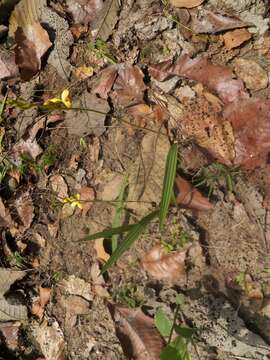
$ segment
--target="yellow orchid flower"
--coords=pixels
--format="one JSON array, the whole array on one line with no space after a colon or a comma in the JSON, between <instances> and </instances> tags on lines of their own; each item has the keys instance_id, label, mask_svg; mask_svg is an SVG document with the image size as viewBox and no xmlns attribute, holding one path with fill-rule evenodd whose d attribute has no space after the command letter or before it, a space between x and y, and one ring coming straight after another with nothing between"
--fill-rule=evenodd
<instances>
[{"instance_id":1,"label":"yellow orchid flower","mask_svg":"<svg viewBox=\"0 0 270 360\"><path fill-rule=\"evenodd\" d=\"M45 101L43 105L46 107L59 108L58 103L61 107L62 103L66 108L71 108L72 106L72 102L69 95L69 91L68 89L64 89L61 95L61 98L55 98L49 99L46 101Z\"/></svg>"},{"instance_id":2,"label":"yellow orchid flower","mask_svg":"<svg viewBox=\"0 0 270 360\"><path fill-rule=\"evenodd\" d=\"M78 207L79 209L83 209L83 207L80 201L80 194L74 194L76 195L63 199L63 203L68 203L70 204L72 208L74 208Z\"/></svg>"}]
</instances>

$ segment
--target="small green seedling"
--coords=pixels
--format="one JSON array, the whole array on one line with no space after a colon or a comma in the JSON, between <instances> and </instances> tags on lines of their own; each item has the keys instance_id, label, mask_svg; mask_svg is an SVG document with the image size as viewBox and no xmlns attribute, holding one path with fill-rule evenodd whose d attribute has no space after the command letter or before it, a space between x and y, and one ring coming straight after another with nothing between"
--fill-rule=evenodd
<instances>
[{"instance_id":1,"label":"small green seedling","mask_svg":"<svg viewBox=\"0 0 270 360\"><path fill-rule=\"evenodd\" d=\"M137 289L136 285L129 285L131 286L126 286L120 289L120 290L117 296L117 300L122 304L130 308L137 308L142 306L144 302Z\"/></svg>"},{"instance_id":2,"label":"small green seedling","mask_svg":"<svg viewBox=\"0 0 270 360\"><path fill-rule=\"evenodd\" d=\"M177 302L177 306L174 315L175 316L172 322L165 313L160 309L156 312L154 320L156 328L157 328L163 338L168 339L166 345L162 351L159 358L161 360L191 360L190 354L188 350L188 345L193 342L193 337L195 329L180 325L179 326L179 321L178 316L181 310L181 305L183 304L183 300L180 296L176 298ZM174 340L171 340L174 332L176 336Z\"/></svg>"},{"instance_id":3,"label":"small green seedling","mask_svg":"<svg viewBox=\"0 0 270 360\"><path fill-rule=\"evenodd\" d=\"M106 42L101 39L97 39L93 42L90 42L89 45L89 49L93 51L99 60L100 59L106 59L109 63L114 64L118 63L117 62L110 49L107 42Z\"/></svg>"},{"instance_id":4,"label":"small green seedling","mask_svg":"<svg viewBox=\"0 0 270 360\"><path fill-rule=\"evenodd\" d=\"M203 167L195 174L194 178L194 182L196 187L204 186L208 187L208 196L211 196L216 186L224 186L228 192L233 192L234 187L236 178L239 176L240 172L239 167L234 166L230 167L220 163L216 162L211 164Z\"/></svg>"}]
</instances>

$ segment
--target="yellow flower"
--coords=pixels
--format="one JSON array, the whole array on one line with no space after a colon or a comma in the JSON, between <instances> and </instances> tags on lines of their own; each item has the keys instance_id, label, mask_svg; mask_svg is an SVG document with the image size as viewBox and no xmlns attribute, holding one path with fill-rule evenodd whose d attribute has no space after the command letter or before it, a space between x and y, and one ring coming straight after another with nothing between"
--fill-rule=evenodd
<instances>
[{"instance_id":1,"label":"yellow flower","mask_svg":"<svg viewBox=\"0 0 270 360\"><path fill-rule=\"evenodd\" d=\"M80 201L80 194L74 194L76 195L63 199L63 203L68 203L70 204L72 208L74 208L78 207L79 209L83 209L83 207Z\"/></svg>"},{"instance_id":2,"label":"yellow flower","mask_svg":"<svg viewBox=\"0 0 270 360\"><path fill-rule=\"evenodd\" d=\"M46 101L45 101L43 105L46 107L53 108L59 108L59 104L61 107L62 103L66 108L71 108L72 106L72 102L69 96L69 91L68 89L64 89L61 95L61 98L53 98Z\"/></svg>"}]
</instances>

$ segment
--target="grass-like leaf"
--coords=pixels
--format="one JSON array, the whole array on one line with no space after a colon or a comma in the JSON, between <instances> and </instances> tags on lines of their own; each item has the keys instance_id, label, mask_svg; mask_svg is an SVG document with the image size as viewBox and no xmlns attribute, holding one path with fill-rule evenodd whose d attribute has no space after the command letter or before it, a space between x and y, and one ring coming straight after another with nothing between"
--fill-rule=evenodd
<instances>
[{"instance_id":1,"label":"grass-like leaf","mask_svg":"<svg viewBox=\"0 0 270 360\"><path fill-rule=\"evenodd\" d=\"M4 112L5 107L7 100L8 93L7 92L3 100L0 104L0 122L2 122L3 118L2 120L2 116Z\"/></svg>"},{"instance_id":2,"label":"grass-like leaf","mask_svg":"<svg viewBox=\"0 0 270 360\"><path fill-rule=\"evenodd\" d=\"M176 175L177 157L177 145L173 144L170 149L167 156L165 172L163 183L162 197L161 200L159 217L160 221L160 230L163 228L167 215L169 207L172 197L173 188L175 180Z\"/></svg>"},{"instance_id":3,"label":"grass-like leaf","mask_svg":"<svg viewBox=\"0 0 270 360\"><path fill-rule=\"evenodd\" d=\"M122 256L124 252L128 250L133 243L138 239L145 229L148 224L156 217L158 216L160 210L156 210L143 218L137 223L133 225L128 225L133 227L131 229L128 233L126 237L120 244L103 267L101 271L101 275L105 272Z\"/></svg>"},{"instance_id":4,"label":"grass-like leaf","mask_svg":"<svg viewBox=\"0 0 270 360\"><path fill-rule=\"evenodd\" d=\"M124 206L124 199L126 190L128 183L128 175L125 175L122 183L120 189L117 199L117 203L114 217L112 225L114 229L118 227L122 224L121 223L122 214ZM116 250L118 243L119 234L114 234L112 237L112 252L114 252Z\"/></svg>"},{"instance_id":5,"label":"grass-like leaf","mask_svg":"<svg viewBox=\"0 0 270 360\"><path fill-rule=\"evenodd\" d=\"M108 229L97 233L91 234L93 235L88 235L78 241L88 241L95 240L101 238L109 238L117 234L122 234L131 230L136 224L133 224L129 225L124 225L119 227Z\"/></svg>"}]
</instances>

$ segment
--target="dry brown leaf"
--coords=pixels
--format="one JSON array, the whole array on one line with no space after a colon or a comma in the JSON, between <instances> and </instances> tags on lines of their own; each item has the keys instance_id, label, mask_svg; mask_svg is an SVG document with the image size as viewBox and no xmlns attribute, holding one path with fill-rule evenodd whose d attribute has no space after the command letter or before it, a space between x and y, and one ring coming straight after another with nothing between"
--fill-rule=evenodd
<instances>
[{"instance_id":1,"label":"dry brown leaf","mask_svg":"<svg viewBox=\"0 0 270 360\"><path fill-rule=\"evenodd\" d=\"M195 9L190 11L191 17L191 24L189 25L193 31L197 34L202 33L215 33L220 32L225 30L229 30L248 26L248 24L242 21L236 17L230 17L225 15L217 14L209 10L203 8L199 10Z\"/></svg>"},{"instance_id":2,"label":"dry brown leaf","mask_svg":"<svg viewBox=\"0 0 270 360\"><path fill-rule=\"evenodd\" d=\"M94 19L98 12L102 8L103 4L103 0L67 0L66 2L68 10L68 12L72 15L73 19L76 24L89 24L90 21Z\"/></svg>"},{"instance_id":3,"label":"dry brown leaf","mask_svg":"<svg viewBox=\"0 0 270 360\"><path fill-rule=\"evenodd\" d=\"M101 98L106 99L107 99L108 95L112 88L116 78L118 69L117 65L111 65L106 68L100 72L99 77L98 83L94 89L94 93L98 94Z\"/></svg>"},{"instance_id":4,"label":"dry brown leaf","mask_svg":"<svg viewBox=\"0 0 270 360\"><path fill-rule=\"evenodd\" d=\"M104 239L102 238L100 239L95 240L94 247L96 251L97 255L97 258L102 261L107 262L110 257L110 255L105 251L103 243Z\"/></svg>"},{"instance_id":5,"label":"dry brown leaf","mask_svg":"<svg viewBox=\"0 0 270 360\"><path fill-rule=\"evenodd\" d=\"M177 192L176 203L181 207L198 210L204 210L204 211L213 209L214 205L209 202L208 198L204 196L186 180L180 176L176 176L176 181L175 179L177 190Z\"/></svg>"},{"instance_id":6,"label":"dry brown leaf","mask_svg":"<svg viewBox=\"0 0 270 360\"><path fill-rule=\"evenodd\" d=\"M5 50L6 51L2 50L0 52L0 78L1 80L6 79L13 78L17 76L19 76L19 70L15 62L15 54L12 52Z\"/></svg>"},{"instance_id":7,"label":"dry brown leaf","mask_svg":"<svg viewBox=\"0 0 270 360\"><path fill-rule=\"evenodd\" d=\"M149 74L155 79L158 81L163 81L167 79L171 74L171 72L173 64L171 60L167 60L158 64L150 65L148 67Z\"/></svg>"},{"instance_id":8,"label":"dry brown leaf","mask_svg":"<svg viewBox=\"0 0 270 360\"><path fill-rule=\"evenodd\" d=\"M85 66L81 66L79 67L74 69L74 73L75 77L79 80L84 80L92 76L94 72L94 69L91 67Z\"/></svg>"},{"instance_id":9,"label":"dry brown leaf","mask_svg":"<svg viewBox=\"0 0 270 360\"><path fill-rule=\"evenodd\" d=\"M113 101L117 104L125 107L130 105L134 105L143 102L144 91L146 87L143 81L144 75L140 68L137 65L121 64L118 67L118 76L114 84L114 90L112 94Z\"/></svg>"},{"instance_id":10,"label":"dry brown leaf","mask_svg":"<svg viewBox=\"0 0 270 360\"><path fill-rule=\"evenodd\" d=\"M87 25L75 24L70 27L70 30L73 36L75 41L79 40L82 35L87 33L88 29L88 27Z\"/></svg>"},{"instance_id":11,"label":"dry brown leaf","mask_svg":"<svg viewBox=\"0 0 270 360\"><path fill-rule=\"evenodd\" d=\"M67 279L63 279L60 283L61 286L65 292L66 293L70 295L75 295L83 298L88 301L94 300L93 299L91 285L84 280L73 275L70 275Z\"/></svg>"},{"instance_id":12,"label":"dry brown leaf","mask_svg":"<svg viewBox=\"0 0 270 360\"><path fill-rule=\"evenodd\" d=\"M171 5L172 5L179 8L193 8L198 6L202 4L205 0L170 0Z\"/></svg>"},{"instance_id":13,"label":"dry brown leaf","mask_svg":"<svg viewBox=\"0 0 270 360\"><path fill-rule=\"evenodd\" d=\"M51 290L50 288L44 288L40 287L39 290L39 299L36 300L32 305L31 311L33 315L37 316L40 320L42 319L44 314L45 308L49 301L50 300Z\"/></svg>"},{"instance_id":14,"label":"dry brown leaf","mask_svg":"<svg viewBox=\"0 0 270 360\"><path fill-rule=\"evenodd\" d=\"M82 214L85 216L89 210L90 210L93 205L93 201L95 198L95 193L94 189L86 186L81 187L81 188L79 192L80 194L80 201L83 208Z\"/></svg>"},{"instance_id":15,"label":"dry brown leaf","mask_svg":"<svg viewBox=\"0 0 270 360\"><path fill-rule=\"evenodd\" d=\"M18 214L23 225L24 226L20 227L20 232L24 232L25 230L29 229L32 223L34 216L34 208L32 200L30 196L29 192L27 192L23 194L16 200L15 204Z\"/></svg>"},{"instance_id":16,"label":"dry brown leaf","mask_svg":"<svg viewBox=\"0 0 270 360\"><path fill-rule=\"evenodd\" d=\"M116 333L122 346L124 352L127 357L137 360L156 360L159 356L162 349L165 344L155 327L153 319L144 314L141 309L134 309L119 307L109 303L108 306L113 319L115 321Z\"/></svg>"},{"instance_id":17,"label":"dry brown leaf","mask_svg":"<svg viewBox=\"0 0 270 360\"><path fill-rule=\"evenodd\" d=\"M42 149L37 142L36 139L32 139L30 138L26 140L20 138L19 142L14 145L12 150L12 154L18 164L21 160L21 155L26 155L26 154L31 156L31 158L35 160L43 151Z\"/></svg>"},{"instance_id":18,"label":"dry brown leaf","mask_svg":"<svg viewBox=\"0 0 270 360\"><path fill-rule=\"evenodd\" d=\"M252 35L248 30L244 29L237 29L235 30L226 32L223 36L225 47L230 50L239 46L248 40L252 37Z\"/></svg>"},{"instance_id":19,"label":"dry brown leaf","mask_svg":"<svg viewBox=\"0 0 270 360\"><path fill-rule=\"evenodd\" d=\"M147 254L145 254L142 260L142 265L145 271L154 278L158 280L164 280L173 282L178 280L185 272L185 265L186 251L180 251L166 252L160 243L151 249Z\"/></svg>"},{"instance_id":20,"label":"dry brown leaf","mask_svg":"<svg viewBox=\"0 0 270 360\"><path fill-rule=\"evenodd\" d=\"M224 114L224 118L232 124L235 140L235 156L234 163L237 165L241 165L246 168L252 169L256 167L265 167L267 162L267 155L270 149L270 125L269 121L270 105L270 100L262 100L253 98L251 99L244 100L230 104L225 108Z\"/></svg>"},{"instance_id":21,"label":"dry brown leaf","mask_svg":"<svg viewBox=\"0 0 270 360\"><path fill-rule=\"evenodd\" d=\"M18 349L19 345L19 331L21 324L21 322L7 322L5 323L1 323L0 328L1 333L4 337L5 342L9 349L14 350Z\"/></svg>"},{"instance_id":22,"label":"dry brown leaf","mask_svg":"<svg viewBox=\"0 0 270 360\"><path fill-rule=\"evenodd\" d=\"M257 63L253 60L240 58L238 58L234 60L234 70L237 76L242 80L243 80L245 84L248 89L256 91L259 90L266 88L268 85L268 73Z\"/></svg>"},{"instance_id":23,"label":"dry brown leaf","mask_svg":"<svg viewBox=\"0 0 270 360\"><path fill-rule=\"evenodd\" d=\"M16 63L20 70L21 76L23 80L29 80L40 70L42 57L44 56L47 51L52 45L47 32L40 24L38 18L38 2L34 0L22 0L15 7L10 18L10 33L15 35L15 40L17 45L15 52Z\"/></svg>"},{"instance_id":24,"label":"dry brown leaf","mask_svg":"<svg viewBox=\"0 0 270 360\"><path fill-rule=\"evenodd\" d=\"M5 228L9 228L13 236L18 232L17 225L13 220L11 217L9 210L6 208L1 198L0 199L0 226Z\"/></svg>"},{"instance_id":25,"label":"dry brown leaf","mask_svg":"<svg viewBox=\"0 0 270 360\"><path fill-rule=\"evenodd\" d=\"M54 223L49 223L48 226L48 231L50 235L52 238L56 238L58 232L59 226L59 222L57 221Z\"/></svg>"},{"instance_id":26,"label":"dry brown leaf","mask_svg":"<svg viewBox=\"0 0 270 360\"><path fill-rule=\"evenodd\" d=\"M64 179L61 175L54 175L50 178L50 182L53 190L57 195L60 201L68 197L68 187Z\"/></svg>"}]
</instances>

